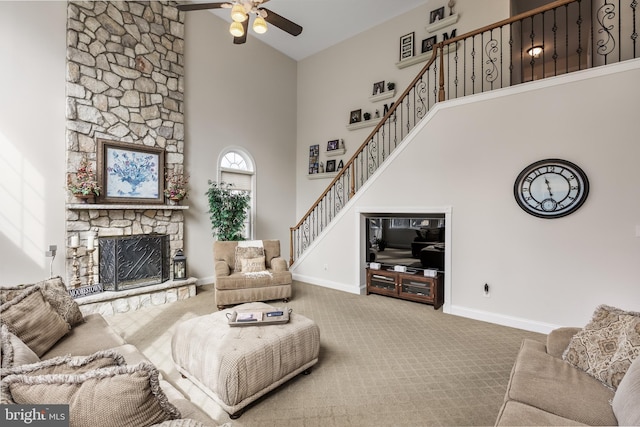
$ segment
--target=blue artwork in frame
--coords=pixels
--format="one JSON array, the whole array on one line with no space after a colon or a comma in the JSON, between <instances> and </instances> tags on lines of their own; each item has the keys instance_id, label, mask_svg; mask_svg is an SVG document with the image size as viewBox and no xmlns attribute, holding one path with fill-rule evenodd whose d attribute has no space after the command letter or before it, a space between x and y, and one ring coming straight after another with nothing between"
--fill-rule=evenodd
<instances>
[{"instance_id":1,"label":"blue artwork in frame","mask_svg":"<svg viewBox=\"0 0 640 427\"><path fill-rule=\"evenodd\" d=\"M98 178L104 190L100 200L105 203L163 203L164 199L163 191L164 187L164 150L160 148L148 147L136 144L98 139Z\"/></svg>"}]
</instances>

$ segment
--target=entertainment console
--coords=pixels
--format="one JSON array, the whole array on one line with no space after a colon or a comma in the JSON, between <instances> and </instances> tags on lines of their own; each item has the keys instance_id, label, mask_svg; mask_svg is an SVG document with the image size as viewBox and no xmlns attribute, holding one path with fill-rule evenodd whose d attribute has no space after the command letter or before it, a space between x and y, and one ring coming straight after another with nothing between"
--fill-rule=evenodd
<instances>
[{"instance_id":1,"label":"entertainment console","mask_svg":"<svg viewBox=\"0 0 640 427\"><path fill-rule=\"evenodd\" d=\"M435 277L427 277L422 275L422 271L416 272L402 272L386 269L375 269L367 268L367 296L371 293L399 298L433 305L434 309L438 309L443 305L444 299L444 282L442 273L437 273Z\"/></svg>"}]
</instances>

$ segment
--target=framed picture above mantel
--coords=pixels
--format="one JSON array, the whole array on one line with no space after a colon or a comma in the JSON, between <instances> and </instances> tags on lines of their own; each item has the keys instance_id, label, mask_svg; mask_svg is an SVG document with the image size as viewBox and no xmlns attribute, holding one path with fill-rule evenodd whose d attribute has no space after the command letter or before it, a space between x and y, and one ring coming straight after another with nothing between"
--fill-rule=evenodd
<instances>
[{"instance_id":1,"label":"framed picture above mantel","mask_svg":"<svg viewBox=\"0 0 640 427\"><path fill-rule=\"evenodd\" d=\"M164 149L144 146L145 145L102 139L97 139L97 163L98 181L103 190L98 203L107 203L164 204L164 168L165 154Z\"/></svg>"}]
</instances>

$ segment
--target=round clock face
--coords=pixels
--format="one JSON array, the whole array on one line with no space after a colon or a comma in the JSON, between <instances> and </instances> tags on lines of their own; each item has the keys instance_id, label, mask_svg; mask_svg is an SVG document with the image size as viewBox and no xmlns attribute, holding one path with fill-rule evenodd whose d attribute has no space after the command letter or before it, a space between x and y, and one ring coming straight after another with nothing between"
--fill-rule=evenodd
<instances>
[{"instance_id":1,"label":"round clock face","mask_svg":"<svg viewBox=\"0 0 640 427\"><path fill-rule=\"evenodd\" d=\"M589 184L586 174L576 165L566 160L554 159L549 159L536 162L526 167L518 176L514 185L514 195L519 206L528 213L541 218L556 218L568 215L578 209L586 200L589 190Z\"/></svg>"}]
</instances>

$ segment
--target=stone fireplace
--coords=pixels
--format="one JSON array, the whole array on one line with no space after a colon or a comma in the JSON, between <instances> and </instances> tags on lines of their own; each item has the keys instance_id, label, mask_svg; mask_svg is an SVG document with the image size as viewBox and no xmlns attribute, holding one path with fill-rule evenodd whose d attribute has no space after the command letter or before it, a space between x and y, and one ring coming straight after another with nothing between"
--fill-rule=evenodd
<instances>
[{"instance_id":1,"label":"stone fireplace","mask_svg":"<svg viewBox=\"0 0 640 427\"><path fill-rule=\"evenodd\" d=\"M175 1L131 1L121 2L99 1L68 1L67 6L66 124L67 157L67 176L73 176L83 158L87 158L96 171L97 143L98 138L164 149L165 171L183 172L184 152L184 13L177 10ZM71 193L67 193L66 237L79 236L80 246L77 252L81 286L89 282L88 257L92 257L93 263L98 266L100 250L86 252L87 237L97 233L98 239L156 233L168 235L169 258L184 246L184 211L186 206L123 204L81 204ZM73 283L73 250L67 249L66 284ZM92 279L99 280L95 270Z\"/></svg>"}]
</instances>

